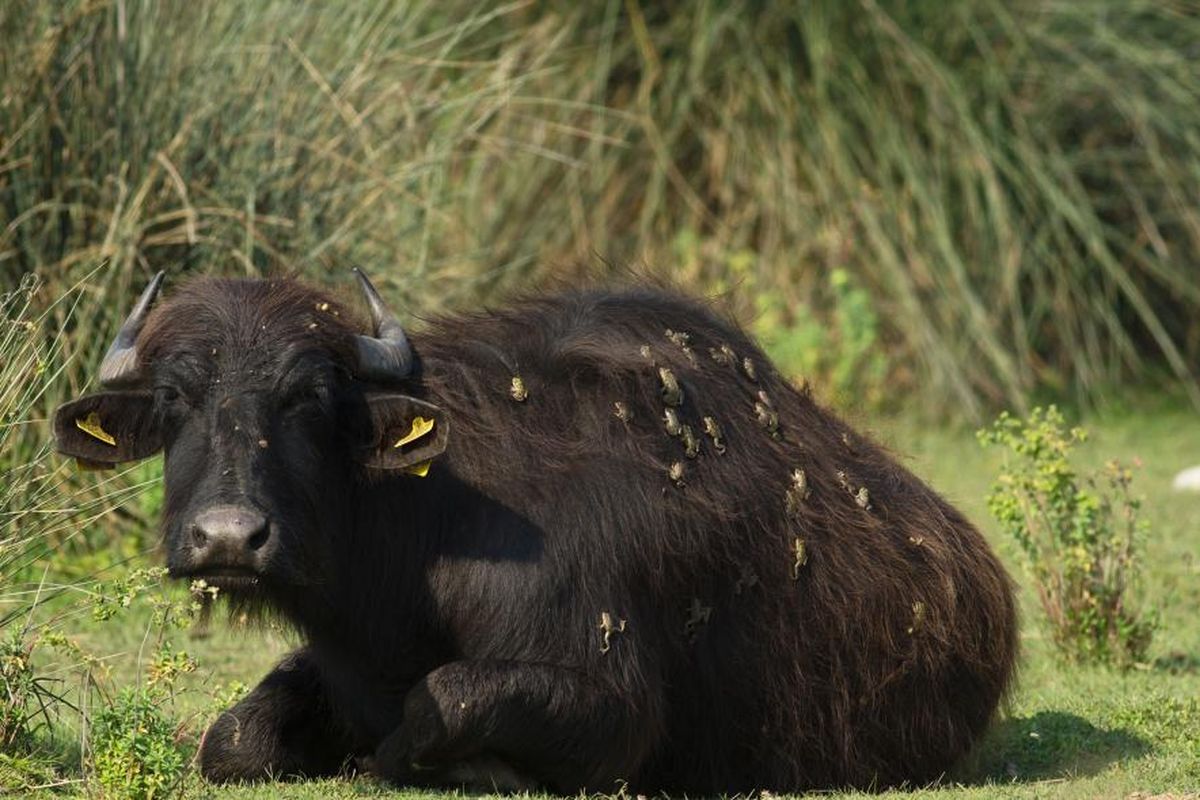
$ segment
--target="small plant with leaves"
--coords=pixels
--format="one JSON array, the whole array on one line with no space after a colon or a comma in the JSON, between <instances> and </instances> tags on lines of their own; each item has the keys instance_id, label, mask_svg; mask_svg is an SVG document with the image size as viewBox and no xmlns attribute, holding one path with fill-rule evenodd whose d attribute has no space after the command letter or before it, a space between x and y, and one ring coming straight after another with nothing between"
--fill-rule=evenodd
<instances>
[{"instance_id":1,"label":"small plant with leaves","mask_svg":"<svg viewBox=\"0 0 1200 800\"><path fill-rule=\"evenodd\" d=\"M176 648L169 634L189 627L216 591L201 581L194 582L187 597L166 584L166 570L158 567L132 569L127 575L104 584L93 598L93 617L99 621L113 620L136 606L150 611L146 640L153 642L153 650L144 661L144 679L140 685L123 688L113 696L103 698L91 722L88 764L98 786L109 795L147 800L174 793L186 778L191 749L187 742L186 724L175 717L174 702L181 676L196 671L196 661L188 652Z\"/></svg>"},{"instance_id":2,"label":"small plant with leaves","mask_svg":"<svg viewBox=\"0 0 1200 800\"><path fill-rule=\"evenodd\" d=\"M1005 464L987 499L989 510L1018 545L1025 558L1057 648L1071 660L1128 667L1143 660L1155 627L1155 615L1141 612L1136 597L1138 567L1137 542L1146 532L1146 522L1139 518L1140 500L1131 493L1132 471L1114 460L1093 472L1079 472L1070 460L1072 449L1087 438L1082 428L1067 429L1059 409L1034 409L1026 421L1003 412L991 428L978 432L982 444L1001 446L1006 452Z\"/></svg>"},{"instance_id":3,"label":"small plant with leaves","mask_svg":"<svg viewBox=\"0 0 1200 800\"><path fill-rule=\"evenodd\" d=\"M879 407L885 399L885 383L889 370L879 331L879 321L868 294L845 269L835 268L828 274L827 311L821 312L802 306L793 309L778 295L765 290L756 297L756 312L753 331L775 363L787 373L803 378L839 405Z\"/></svg>"},{"instance_id":4,"label":"small plant with leaves","mask_svg":"<svg viewBox=\"0 0 1200 800\"><path fill-rule=\"evenodd\" d=\"M92 721L90 745L92 754L91 764L98 784L114 797L143 798L147 799L166 796L173 792L183 779L189 756L180 745L178 727L170 714L163 708L159 691L151 688L127 687L97 712Z\"/></svg>"},{"instance_id":5,"label":"small plant with leaves","mask_svg":"<svg viewBox=\"0 0 1200 800\"><path fill-rule=\"evenodd\" d=\"M16 749L25 749L29 744L31 723L37 712L37 700L39 693L36 676L32 667L30 657L31 648L18 633L0 642L0 751L7 752Z\"/></svg>"}]
</instances>

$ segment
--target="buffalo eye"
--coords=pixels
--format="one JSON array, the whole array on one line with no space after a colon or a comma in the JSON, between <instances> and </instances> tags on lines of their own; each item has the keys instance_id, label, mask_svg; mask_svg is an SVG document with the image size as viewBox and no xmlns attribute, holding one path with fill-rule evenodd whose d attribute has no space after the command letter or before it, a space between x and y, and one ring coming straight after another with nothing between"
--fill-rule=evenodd
<instances>
[{"instance_id":1,"label":"buffalo eye","mask_svg":"<svg viewBox=\"0 0 1200 800\"><path fill-rule=\"evenodd\" d=\"M155 403L159 408L167 411L176 410L183 406L187 406L187 400L185 395L177 387L170 385L160 385L155 387L154 392L154 397Z\"/></svg>"},{"instance_id":2,"label":"buffalo eye","mask_svg":"<svg viewBox=\"0 0 1200 800\"><path fill-rule=\"evenodd\" d=\"M324 406L328 393L320 387L309 387L288 394L283 398L278 407L279 412L286 415L308 414L317 412Z\"/></svg>"}]
</instances>

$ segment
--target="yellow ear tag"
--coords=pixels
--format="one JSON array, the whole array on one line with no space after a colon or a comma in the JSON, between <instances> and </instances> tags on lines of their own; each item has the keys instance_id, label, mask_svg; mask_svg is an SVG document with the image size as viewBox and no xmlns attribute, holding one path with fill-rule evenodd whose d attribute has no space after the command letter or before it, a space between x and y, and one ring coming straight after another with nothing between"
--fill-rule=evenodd
<instances>
[{"instance_id":1,"label":"yellow ear tag","mask_svg":"<svg viewBox=\"0 0 1200 800\"><path fill-rule=\"evenodd\" d=\"M116 446L117 442L113 436L103 429L98 415L96 411L92 411L86 417L74 419L76 427L94 438L111 446Z\"/></svg>"},{"instance_id":2,"label":"yellow ear tag","mask_svg":"<svg viewBox=\"0 0 1200 800\"><path fill-rule=\"evenodd\" d=\"M405 469L405 472L412 475L423 478L427 476L429 471L432 460L427 460L411 466Z\"/></svg>"},{"instance_id":3,"label":"yellow ear tag","mask_svg":"<svg viewBox=\"0 0 1200 800\"><path fill-rule=\"evenodd\" d=\"M392 447L398 448L422 437L426 435L432 431L436 422L432 419L426 419L420 416L416 416L413 420L410 432L397 441Z\"/></svg>"}]
</instances>

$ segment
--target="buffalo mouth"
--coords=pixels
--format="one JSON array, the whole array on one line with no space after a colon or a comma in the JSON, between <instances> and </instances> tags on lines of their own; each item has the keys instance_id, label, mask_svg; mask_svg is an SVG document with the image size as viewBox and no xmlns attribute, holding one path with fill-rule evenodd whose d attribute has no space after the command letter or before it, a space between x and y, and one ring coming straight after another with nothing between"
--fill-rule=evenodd
<instances>
[{"instance_id":1,"label":"buffalo mouth","mask_svg":"<svg viewBox=\"0 0 1200 800\"><path fill-rule=\"evenodd\" d=\"M172 576L193 581L202 580L207 584L221 589L238 590L252 590L258 587L262 576L259 572L247 566L227 565L204 565L184 570L172 571Z\"/></svg>"}]
</instances>

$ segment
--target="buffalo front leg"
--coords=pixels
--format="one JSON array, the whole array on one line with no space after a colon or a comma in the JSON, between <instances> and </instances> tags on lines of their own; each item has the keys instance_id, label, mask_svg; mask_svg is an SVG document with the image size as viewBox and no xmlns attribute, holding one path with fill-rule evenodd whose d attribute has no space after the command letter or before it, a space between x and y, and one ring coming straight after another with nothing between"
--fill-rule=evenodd
<instances>
[{"instance_id":1,"label":"buffalo front leg","mask_svg":"<svg viewBox=\"0 0 1200 800\"><path fill-rule=\"evenodd\" d=\"M338 774L351 757L351 744L331 715L326 693L318 670L306 650L300 649L289 655L246 697L222 714L205 732L199 750L198 759L200 772L208 780L218 782L263 780L294 776L317 777Z\"/></svg>"},{"instance_id":2,"label":"buffalo front leg","mask_svg":"<svg viewBox=\"0 0 1200 800\"><path fill-rule=\"evenodd\" d=\"M377 747L371 766L375 773L396 783L467 784L473 788L515 791L544 787L568 794L582 790L611 791L622 781L634 780L638 766L653 743L654 724L651 713L624 693L580 672L551 665L469 660L447 664L426 675L406 696L402 724Z\"/></svg>"}]
</instances>

